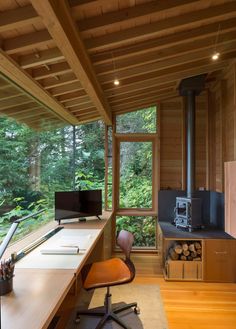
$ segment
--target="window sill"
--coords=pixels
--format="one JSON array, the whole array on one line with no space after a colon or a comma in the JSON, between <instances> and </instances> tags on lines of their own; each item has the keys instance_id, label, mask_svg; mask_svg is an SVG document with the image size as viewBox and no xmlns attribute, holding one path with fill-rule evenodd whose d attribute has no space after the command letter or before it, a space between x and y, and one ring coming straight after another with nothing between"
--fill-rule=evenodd
<instances>
[{"instance_id":1,"label":"window sill","mask_svg":"<svg viewBox=\"0 0 236 329\"><path fill-rule=\"evenodd\" d=\"M23 238L9 245L4 253L2 258L4 259L11 257L11 254L19 251L23 249L45 234L49 231L53 229L58 226L58 223L55 221L53 220L48 223L44 225L38 229L33 232L32 232Z\"/></svg>"}]
</instances>

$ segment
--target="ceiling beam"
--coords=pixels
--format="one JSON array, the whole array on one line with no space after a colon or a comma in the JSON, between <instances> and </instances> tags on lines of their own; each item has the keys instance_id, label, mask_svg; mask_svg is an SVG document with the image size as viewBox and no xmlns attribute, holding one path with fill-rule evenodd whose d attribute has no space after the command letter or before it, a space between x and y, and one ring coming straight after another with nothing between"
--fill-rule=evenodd
<instances>
[{"instance_id":1,"label":"ceiling beam","mask_svg":"<svg viewBox=\"0 0 236 329\"><path fill-rule=\"evenodd\" d=\"M176 0L168 0L163 1L153 1L146 3L146 2L132 7L128 7L117 11L105 13L102 15L95 17L90 17L77 22L80 31L83 32L83 31L90 32L96 30L106 29L107 28L118 24L120 26L124 20L126 24L128 21L148 16L150 20L153 15L158 12L158 14L168 11L170 8L173 12L173 8L180 10L179 8L187 4L188 5L194 2L199 2L196 0L180 0L182 1ZM72 16L77 19L76 15L72 13L75 9L75 7L72 7L71 12Z\"/></svg>"},{"instance_id":2,"label":"ceiling beam","mask_svg":"<svg viewBox=\"0 0 236 329\"><path fill-rule=\"evenodd\" d=\"M3 32L20 28L23 26L40 22L40 18L37 14L34 9L31 5L26 5L28 6L20 7L6 11L0 13L0 32Z\"/></svg>"},{"instance_id":3,"label":"ceiling beam","mask_svg":"<svg viewBox=\"0 0 236 329\"><path fill-rule=\"evenodd\" d=\"M82 85L103 118L106 124L111 124L112 122L111 112L108 103L98 82L91 63L83 44L74 22L71 17L69 5L65 1L47 0L43 1L31 0L33 6L37 12L41 17L49 32L52 36L56 43L58 48L60 49L71 68L80 81Z\"/></svg>"},{"instance_id":4,"label":"ceiling beam","mask_svg":"<svg viewBox=\"0 0 236 329\"><path fill-rule=\"evenodd\" d=\"M36 51L32 54L27 55L23 55L19 57L18 62L21 67L25 69L30 68L37 66L44 65L42 64L47 64L47 65L57 61L65 59L61 52L58 48L51 48L53 49L49 49L42 51Z\"/></svg>"},{"instance_id":5,"label":"ceiling beam","mask_svg":"<svg viewBox=\"0 0 236 329\"><path fill-rule=\"evenodd\" d=\"M155 49L146 49L145 53L138 53L134 52L132 56L125 58L120 58L114 59L114 56L109 62L95 66L95 71L98 75L102 75L110 72L114 72L114 61L115 65L116 71L120 72L121 70L132 67L139 66L145 63L145 64L162 60L169 58L175 57L181 55L188 54L205 49L210 53L209 50L214 51L215 46L214 42L215 40L215 36L210 36L197 41L190 39L185 39L185 43L174 45L170 45L161 50ZM227 49L232 48L232 43L236 41L236 24L235 26L235 30L228 32L222 34L223 30L218 38L217 47L217 51L219 51L218 47L222 47L220 51L222 51L227 48Z\"/></svg>"},{"instance_id":6,"label":"ceiling beam","mask_svg":"<svg viewBox=\"0 0 236 329\"><path fill-rule=\"evenodd\" d=\"M39 81L40 83L44 88L45 89L49 89L54 87L61 86L68 84L72 82L78 81L78 78L73 74L75 73L66 73L68 74L64 74L61 76L59 75L58 77L57 75L55 76L46 78Z\"/></svg>"},{"instance_id":7,"label":"ceiling beam","mask_svg":"<svg viewBox=\"0 0 236 329\"><path fill-rule=\"evenodd\" d=\"M4 53L4 51L0 49L0 71L12 81L20 88L20 87L27 93L37 100L39 102L45 105L48 110L53 112L66 122L76 125L78 123L76 118L72 115L60 104L35 81L25 71L19 67L17 63L12 60L8 55Z\"/></svg>"},{"instance_id":8,"label":"ceiling beam","mask_svg":"<svg viewBox=\"0 0 236 329\"><path fill-rule=\"evenodd\" d=\"M32 50L32 48L37 48L37 46L46 45L55 45L55 43L46 29L41 31L39 31L26 34L15 37L9 38L2 41L2 49L8 54L12 55L23 51Z\"/></svg>"},{"instance_id":9,"label":"ceiling beam","mask_svg":"<svg viewBox=\"0 0 236 329\"><path fill-rule=\"evenodd\" d=\"M205 49L195 50L195 52L191 52L182 54L177 52L177 56L170 58L159 60L159 57L157 55L157 59L155 62L147 63L142 63L138 66L128 68L119 70L117 67L116 75L121 84L123 79L127 79L129 77L133 77L137 76L151 72L157 72L157 71L187 63L194 62L201 59L211 60L211 56L214 49L211 45L210 49ZM233 59L236 49L236 40L226 45L218 45L217 50L222 56L227 53L233 53ZM114 79L114 72L110 73L104 74L99 77L99 81L103 84L103 83L112 82Z\"/></svg>"},{"instance_id":10,"label":"ceiling beam","mask_svg":"<svg viewBox=\"0 0 236 329\"><path fill-rule=\"evenodd\" d=\"M109 63L113 59L116 63L120 60L135 56L140 55L145 55L148 48L148 52L167 49L173 46L183 45L189 42L194 42L211 37L214 43L218 32L219 26L219 22L209 24L189 30L180 32L146 41L124 47L120 47L112 51L110 50L96 54L91 54L91 59L94 65L100 65L104 63ZM224 33L236 30L235 19L234 17L233 19L229 19L220 23L220 31L219 40L221 40Z\"/></svg>"},{"instance_id":11,"label":"ceiling beam","mask_svg":"<svg viewBox=\"0 0 236 329\"><path fill-rule=\"evenodd\" d=\"M116 96L126 94L134 91L138 92L144 88L158 87L171 82L175 82L177 80L181 80L184 78L219 70L228 66L227 61L219 62L220 63L210 64L205 62L205 65L201 60L200 63L194 65L191 63L173 70L174 69L168 70L163 70L163 72L159 72L158 77L157 74L147 77L144 79L137 79L132 81L132 82L128 79L127 83L124 83L115 89L113 84L107 84L106 89L107 89L106 93L108 97Z\"/></svg>"},{"instance_id":12,"label":"ceiling beam","mask_svg":"<svg viewBox=\"0 0 236 329\"><path fill-rule=\"evenodd\" d=\"M125 44L129 44L132 39L132 42L136 41L142 41L146 36L153 37L157 37L161 33L180 32L183 28L188 29L186 28L192 29L200 26L200 24L208 22L211 23L213 19L218 21L228 19L236 16L236 1L232 1L234 2L226 3L216 6L202 9L195 12L189 13L184 14L162 20L152 23L138 26L124 30L121 34L120 31L108 34L95 38L90 38L84 41L87 49L91 51L109 49L113 47L117 47Z\"/></svg>"},{"instance_id":13,"label":"ceiling beam","mask_svg":"<svg viewBox=\"0 0 236 329\"><path fill-rule=\"evenodd\" d=\"M83 89L81 83L79 81L75 81L70 83L69 83L65 85L60 86L49 89L50 94L54 96L54 97L70 93L74 91L78 91L82 89Z\"/></svg>"},{"instance_id":14,"label":"ceiling beam","mask_svg":"<svg viewBox=\"0 0 236 329\"><path fill-rule=\"evenodd\" d=\"M132 84L134 85L138 83L138 82L142 82L146 81L146 84L153 80L160 79L162 82L169 75L175 74L179 74L181 73L186 74L186 72L190 71L194 68L199 68L204 67L206 70L206 74L208 71L210 72L218 69L218 65L221 65L223 67L228 65L228 60L236 57L236 50L231 53L222 54L217 62L212 62L211 58L203 59L196 59L191 62L187 63L181 63L175 66L152 72L144 73L137 76L133 76L122 80L122 82L118 88L114 88L114 83L110 82L103 85L105 90L110 90L110 89L114 90L118 92L121 86L128 90Z\"/></svg>"},{"instance_id":15,"label":"ceiling beam","mask_svg":"<svg viewBox=\"0 0 236 329\"><path fill-rule=\"evenodd\" d=\"M68 64L67 62L63 62L54 64L49 65L45 65L44 67L35 68L28 72L30 72L32 77L36 80L39 80L54 76L56 77L57 76L62 75L67 73L71 73L71 68Z\"/></svg>"}]
</instances>

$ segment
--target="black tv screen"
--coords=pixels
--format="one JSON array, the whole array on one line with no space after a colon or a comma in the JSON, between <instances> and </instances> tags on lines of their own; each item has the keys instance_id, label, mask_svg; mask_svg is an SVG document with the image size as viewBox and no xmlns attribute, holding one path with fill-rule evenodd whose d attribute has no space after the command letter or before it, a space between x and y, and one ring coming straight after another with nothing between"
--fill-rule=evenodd
<instances>
[{"instance_id":1,"label":"black tv screen","mask_svg":"<svg viewBox=\"0 0 236 329\"><path fill-rule=\"evenodd\" d=\"M55 192L55 220L60 221L64 219L68 219L84 217L95 216L99 217L102 213L102 190L86 190L82 191L73 191Z\"/></svg>"}]
</instances>

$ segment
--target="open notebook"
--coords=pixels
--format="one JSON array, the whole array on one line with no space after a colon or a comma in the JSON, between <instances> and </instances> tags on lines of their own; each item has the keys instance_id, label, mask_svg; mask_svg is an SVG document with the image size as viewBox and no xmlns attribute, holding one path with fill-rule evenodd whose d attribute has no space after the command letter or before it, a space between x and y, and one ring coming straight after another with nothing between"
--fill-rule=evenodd
<instances>
[{"instance_id":1,"label":"open notebook","mask_svg":"<svg viewBox=\"0 0 236 329\"><path fill-rule=\"evenodd\" d=\"M87 249L91 236L89 233L88 235L74 236L68 236L62 237L57 240L52 244L47 245L45 246L40 250L41 254L78 254L79 252L83 252Z\"/></svg>"}]
</instances>

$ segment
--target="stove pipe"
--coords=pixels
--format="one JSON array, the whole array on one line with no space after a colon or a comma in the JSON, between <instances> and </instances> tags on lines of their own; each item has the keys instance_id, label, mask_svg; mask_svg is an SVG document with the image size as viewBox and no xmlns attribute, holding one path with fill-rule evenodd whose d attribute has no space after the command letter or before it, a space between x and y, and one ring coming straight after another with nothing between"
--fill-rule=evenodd
<instances>
[{"instance_id":1,"label":"stove pipe","mask_svg":"<svg viewBox=\"0 0 236 329\"><path fill-rule=\"evenodd\" d=\"M193 77L182 80L179 87L179 91L181 96L185 96L187 101L187 160L187 197L190 198L192 197L195 189L195 96L200 94L200 92L204 89L205 79L205 75L201 75Z\"/></svg>"},{"instance_id":2,"label":"stove pipe","mask_svg":"<svg viewBox=\"0 0 236 329\"><path fill-rule=\"evenodd\" d=\"M195 91L193 90L188 90L187 93L187 198L191 198L194 191L195 185Z\"/></svg>"}]
</instances>

